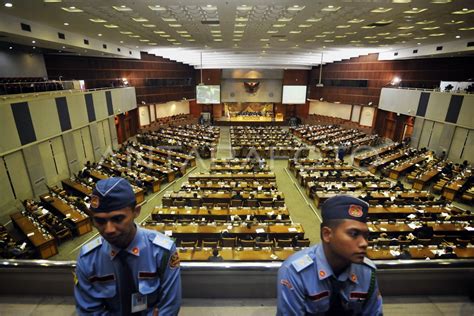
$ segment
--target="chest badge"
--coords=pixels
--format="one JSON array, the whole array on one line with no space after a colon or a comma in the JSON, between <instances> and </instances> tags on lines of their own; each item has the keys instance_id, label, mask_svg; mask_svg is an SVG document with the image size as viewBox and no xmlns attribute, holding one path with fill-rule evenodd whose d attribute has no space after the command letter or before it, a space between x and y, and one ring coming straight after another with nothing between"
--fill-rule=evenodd
<instances>
[{"instance_id":1,"label":"chest badge","mask_svg":"<svg viewBox=\"0 0 474 316\"><path fill-rule=\"evenodd\" d=\"M138 255L139 253L139 249L136 247L132 249L132 253L135 255Z\"/></svg>"},{"instance_id":2,"label":"chest badge","mask_svg":"<svg viewBox=\"0 0 474 316\"><path fill-rule=\"evenodd\" d=\"M357 282L357 277L355 273L353 273L352 272L351 277L352 282Z\"/></svg>"},{"instance_id":3,"label":"chest badge","mask_svg":"<svg viewBox=\"0 0 474 316\"><path fill-rule=\"evenodd\" d=\"M326 272L323 270L319 270L319 276L321 277L325 277L326 276Z\"/></svg>"}]
</instances>

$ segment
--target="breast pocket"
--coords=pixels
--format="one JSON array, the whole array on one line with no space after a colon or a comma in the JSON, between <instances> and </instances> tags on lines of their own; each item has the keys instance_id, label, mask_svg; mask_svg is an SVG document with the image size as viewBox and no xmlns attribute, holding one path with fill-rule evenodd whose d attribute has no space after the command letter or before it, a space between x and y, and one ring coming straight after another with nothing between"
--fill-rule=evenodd
<instances>
[{"instance_id":1,"label":"breast pocket","mask_svg":"<svg viewBox=\"0 0 474 316\"><path fill-rule=\"evenodd\" d=\"M158 291L160 284L160 280L159 276L157 272L139 272L139 292L144 295L147 295Z\"/></svg>"},{"instance_id":2,"label":"breast pocket","mask_svg":"<svg viewBox=\"0 0 474 316\"><path fill-rule=\"evenodd\" d=\"M329 308L329 291L322 291L324 292L317 293L313 295L309 295L306 299L306 312L312 315L324 315L324 314Z\"/></svg>"},{"instance_id":3,"label":"breast pocket","mask_svg":"<svg viewBox=\"0 0 474 316\"><path fill-rule=\"evenodd\" d=\"M89 278L91 285L91 295L98 298L109 299L115 297L117 289L117 282L116 278L114 274L110 274L102 276L93 276Z\"/></svg>"}]
</instances>

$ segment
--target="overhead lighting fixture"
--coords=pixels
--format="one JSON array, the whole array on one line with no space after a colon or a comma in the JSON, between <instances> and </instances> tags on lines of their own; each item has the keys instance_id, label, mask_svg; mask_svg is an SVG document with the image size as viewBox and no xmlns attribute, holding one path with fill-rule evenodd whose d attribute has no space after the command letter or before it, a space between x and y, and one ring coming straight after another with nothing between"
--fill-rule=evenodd
<instances>
[{"instance_id":1,"label":"overhead lighting fixture","mask_svg":"<svg viewBox=\"0 0 474 316\"><path fill-rule=\"evenodd\" d=\"M110 24L104 24L104 27L109 28L119 28L119 26L118 25Z\"/></svg>"},{"instance_id":2,"label":"overhead lighting fixture","mask_svg":"<svg viewBox=\"0 0 474 316\"><path fill-rule=\"evenodd\" d=\"M392 0L392 3L400 4L405 3L411 3L412 0Z\"/></svg>"},{"instance_id":3,"label":"overhead lighting fixture","mask_svg":"<svg viewBox=\"0 0 474 316\"><path fill-rule=\"evenodd\" d=\"M338 7L331 5L328 6L320 10L326 12L335 12L339 10L340 9L342 8L340 6Z\"/></svg>"},{"instance_id":4,"label":"overhead lighting fixture","mask_svg":"<svg viewBox=\"0 0 474 316\"><path fill-rule=\"evenodd\" d=\"M436 4L443 4L450 3L453 1L451 0L431 0L431 3Z\"/></svg>"},{"instance_id":5,"label":"overhead lighting fixture","mask_svg":"<svg viewBox=\"0 0 474 316\"><path fill-rule=\"evenodd\" d=\"M363 26L360 28L365 29L372 29L376 27L375 25L365 25L367 26Z\"/></svg>"},{"instance_id":6,"label":"overhead lighting fixture","mask_svg":"<svg viewBox=\"0 0 474 316\"><path fill-rule=\"evenodd\" d=\"M217 38L215 38L214 41L217 42L221 42L224 40Z\"/></svg>"},{"instance_id":7,"label":"overhead lighting fixture","mask_svg":"<svg viewBox=\"0 0 474 316\"><path fill-rule=\"evenodd\" d=\"M64 26L68 26L71 25L67 22L64 22L63 24Z\"/></svg>"},{"instance_id":8,"label":"overhead lighting fixture","mask_svg":"<svg viewBox=\"0 0 474 316\"><path fill-rule=\"evenodd\" d=\"M427 37L415 37L414 39L420 40L427 39Z\"/></svg>"},{"instance_id":9,"label":"overhead lighting fixture","mask_svg":"<svg viewBox=\"0 0 474 316\"><path fill-rule=\"evenodd\" d=\"M195 42L195 39L188 39L185 41L191 42Z\"/></svg>"},{"instance_id":10,"label":"overhead lighting fixture","mask_svg":"<svg viewBox=\"0 0 474 316\"><path fill-rule=\"evenodd\" d=\"M150 46L156 46L157 44L158 43L151 42L147 44Z\"/></svg>"},{"instance_id":11,"label":"overhead lighting fixture","mask_svg":"<svg viewBox=\"0 0 474 316\"><path fill-rule=\"evenodd\" d=\"M166 40L170 42L175 42L176 40L177 39L169 38Z\"/></svg>"},{"instance_id":12,"label":"overhead lighting fixture","mask_svg":"<svg viewBox=\"0 0 474 316\"><path fill-rule=\"evenodd\" d=\"M270 34L275 34L279 32L276 30L268 30L267 33Z\"/></svg>"},{"instance_id":13,"label":"overhead lighting fixture","mask_svg":"<svg viewBox=\"0 0 474 316\"><path fill-rule=\"evenodd\" d=\"M441 28L437 26L432 26L434 27L425 27L421 29L423 30L433 30Z\"/></svg>"},{"instance_id":14,"label":"overhead lighting fixture","mask_svg":"<svg viewBox=\"0 0 474 316\"><path fill-rule=\"evenodd\" d=\"M392 10L392 8L379 7L379 8L374 9L369 12L376 13L384 13L388 12Z\"/></svg>"},{"instance_id":15,"label":"overhead lighting fixture","mask_svg":"<svg viewBox=\"0 0 474 316\"><path fill-rule=\"evenodd\" d=\"M248 18L246 17L238 17L234 20L237 22L247 22L248 20Z\"/></svg>"},{"instance_id":16,"label":"overhead lighting fixture","mask_svg":"<svg viewBox=\"0 0 474 316\"><path fill-rule=\"evenodd\" d=\"M280 22L288 22L292 21L293 18L291 17L281 17L280 19L279 17L277 21Z\"/></svg>"},{"instance_id":17,"label":"overhead lighting fixture","mask_svg":"<svg viewBox=\"0 0 474 316\"><path fill-rule=\"evenodd\" d=\"M358 33L354 31L352 32L347 32L344 34L349 35L354 35Z\"/></svg>"},{"instance_id":18,"label":"overhead lighting fixture","mask_svg":"<svg viewBox=\"0 0 474 316\"><path fill-rule=\"evenodd\" d=\"M352 26L348 25L339 25L335 27L341 29L349 28Z\"/></svg>"},{"instance_id":19,"label":"overhead lighting fixture","mask_svg":"<svg viewBox=\"0 0 474 316\"><path fill-rule=\"evenodd\" d=\"M139 38L142 36L138 35L129 35L130 38Z\"/></svg>"},{"instance_id":20,"label":"overhead lighting fixture","mask_svg":"<svg viewBox=\"0 0 474 316\"><path fill-rule=\"evenodd\" d=\"M326 31L322 32L322 34L333 34L336 32L332 31Z\"/></svg>"},{"instance_id":21,"label":"overhead lighting fixture","mask_svg":"<svg viewBox=\"0 0 474 316\"><path fill-rule=\"evenodd\" d=\"M313 37L320 38L325 38L326 36L327 35L323 35L319 34L321 35L316 35Z\"/></svg>"},{"instance_id":22,"label":"overhead lighting fixture","mask_svg":"<svg viewBox=\"0 0 474 316\"><path fill-rule=\"evenodd\" d=\"M154 28L157 26L154 24L142 24L143 27L148 28Z\"/></svg>"},{"instance_id":23,"label":"overhead lighting fixture","mask_svg":"<svg viewBox=\"0 0 474 316\"><path fill-rule=\"evenodd\" d=\"M180 24L169 24L169 26L173 28L178 28L183 26Z\"/></svg>"},{"instance_id":24,"label":"overhead lighting fixture","mask_svg":"<svg viewBox=\"0 0 474 316\"><path fill-rule=\"evenodd\" d=\"M233 39L232 40L232 41L237 42L241 41L241 39L239 38L235 38Z\"/></svg>"},{"instance_id":25,"label":"overhead lighting fixture","mask_svg":"<svg viewBox=\"0 0 474 316\"><path fill-rule=\"evenodd\" d=\"M143 42L148 42L151 40L145 39L141 39L138 41Z\"/></svg>"},{"instance_id":26,"label":"overhead lighting fixture","mask_svg":"<svg viewBox=\"0 0 474 316\"><path fill-rule=\"evenodd\" d=\"M114 10L115 9L117 11L124 12L133 11L132 9L124 5L120 5L122 6L112 6Z\"/></svg>"},{"instance_id":27,"label":"overhead lighting fixture","mask_svg":"<svg viewBox=\"0 0 474 316\"><path fill-rule=\"evenodd\" d=\"M121 34L125 35L129 35L133 34L133 32L127 31L120 31Z\"/></svg>"},{"instance_id":28,"label":"overhead lighting fixture","mask_svg":"<svg viewBox=\"0 0 474 316\"><path fill-rule=\"evenodd\" d=\"M377 33L377 35L381 36L385 36L390 35L390 32L385 32L383 33Z\"/></svg>"},{"instance_id":29,"label":"overhead lighting fixture","mask_svg":"<svg viewBox=\"0 0 474 316\"><path fill-rule=\"evenodd\" d=\"M186 30L177 30L176 33L181 34L186 34L189 32Z\"/></svg>"},{"instance_id":30,"label":"overhead lighting fixture","mask_svg":"<svg viewBox=\"0 0 474 316\"><path fill-rule=\"evenodd\" d=\"M236 22L235 27L244 27L247 25L244 23L237 23Z\"/></svg>"},{"instance_id":31,"label":"overhead lighting fixture","mask_svg":"<svg viewBox=\"0 0 474 316\"><path fill-rule=\"evenodd\" d=\"M467 27L463 28L459 28L460 31L470 31L474 30L474 27Z\"/></svg>"},{"instance_id":32,"label":"overhead lighting fixture","mask_svg":"<svg viewBox=\"0 0 474 316\"><path fill-rule=\"evenodd\" d=\"M63 10L70 13L80 13L84 11L74 6L69 6L71 7L62 7L62 11Z\"/></svg>"},{"instance_id":33,"label":"overhead lighting fixture","mask_svg":"<svg viewBox=\"0 0 474 316\"><path fill-rule=\"evenodd\" d=\"M181 37L185 38L189 38L192 36L188 34L180 34Z\"/></svg>"},{"instance_id":34,"label":"overhead lighting fixture","mask_svg":"<svg viewBox=\"0 0 474 316\"><path fill-rule=\"evenodd\" d=\"M154 30L156 31L153 31L153 33L158 34L166 34L166 32L158 30Z\"/></svg>"},{"instance_id":35,"label":"overhead lighting fixture","mask_svg":"<svg viewBox=\"0 0 474 316\"><path fill-rule=\"evenodd\" d=\"M469 14L474 12L474 9L468 10L470 9L464 8L461 10L455 11L450 14L458 15L462 15Z\"/></svg>"},{"instance_id":36,"label":"overhead lighting fixture","mask_svg":"<svg viewBox=\"0 0 474 316\"><path fill-rule=\"evenodd\" d=\"M103 23L107 22L106 20L98 18L94 19L92 18L88 20L95 23Z\"/></svg>"},{"instance_id":37,"label":"overhead lighting fixture","mask_svg":"<svg viewBox=\"0 0 474 316\"><path fill-rule=\"evenodd\" d=\"M300 11L304 9L306 7L304 6L295 5L288 7L287 10L290 11Z\"/></svg>"},{"instance_id":38,"label":"overhead lighting fixture","mask_svg":"<svg viewBox=\"0 0 474 316\"><path fill-rule=\"evenodd\" d=\"M398 36L407 37L411 36L414 34L412 33L399 33Z\"/></svg>"},{"instance_id":39,"label":"overhead lighting fixture","mask_svg":"<svg viewBox=\"0 0 474 316\"><path fill-rule=\"evenodd\" d=\"M285 38L284 38L279 38L278 41L281 42L285 42L289 40Z\"/></svg>"},{"instance_id":40,"label":"overhead lighting fixture","mask_svg":"<svg viewBox=\"0 0 474 316\"><path fill-rule=\"evenodd\" d=\"M334 37L340 39L342 38L346 38L348 36L344 35L338 35Z\"/></svg>"},{"instance_id":41,"label":"overhead lighting fixture","mask_svg":"<svg viewBox=\"0 0 474 316\"><path fill-rule=\"evenodd\" d=\"M304 41L309 42L314 42L317 40L313 39L307 39Z\"/></svg>"},{"instance_id":42,"label":"overhead lighting fixture","mask_svg":"<svg viewBox=\"0 0 474 316\"><path fill-rule=\"evenodd\" d=\"M362 19L351 19L353 20L349 20L348 23L360 23L366 20Z\"/></svg>"},{"instance_id":43,"label":"overhead lighting fixture","mask_svg":"<svg viewBox=\"0 0 474 316\"><path fill-rule=\"evenodd\" d=\"M240 5L239 7L238 5L236 9L239 11L248 11L252 10L252 6L244 5Z\"/></svg>"},{"instance_id":44,"label":"overhead lighting fixture","mask_svg":"<svg viewBox=\"0 0 474 316\"><path fill-rule=\"evenodd\" d=\"M178 21L174 18L162 17L162 20L166 22L175 22Z\"/></svg>"},{"instance_id":45,"label":"overhead lighting fixture","mask_svg":"<svg viewBox=\"0 0 474 316\"><path fill-rule=\"evenodd\" d=\"M458 20L460 21L452 20L449 22L444 23L447 25L452 25L461 24L465 22L461 20Z\"/></svg>"},{"instance_id":46,"label":"overhead lighting fixture","mask_svg":"<svg viewBox=\"0 0 474 316\"><path fill-rule=\"evenodd\" d=\"M262 42L267 42L271 39L263 38L259 40Z\"/></svg>"},{"instance_id":47,"label":"overhead lighting fixture","mask_svg":"<svg viewBox=\"0 0 474 316\"><path fill-rule=\"evenodd\" d=\"M245 32L242 30L234 30L234 34L241 34Z\"/></svg>"},{"instance_id":48,"label":"overhead lighting fixture","mask_svg":"<svg viewBox=\"0 0 474 316\"><path fill-rule=\"evenodd\" d=\"M159 5L152 5L148 6L148 8L154 11L164 11L168 10L164 7Z\"/></svg>"},{"instance_id":49,"label":"overhead lighting fixture","mask_svg":"<svg viewBox=\"0 0 474 316\"><path fill-rule=\"evenodd\" d=\"M461 36L458 35L454 38L458 39L462 37Z\"/></svg>"},{"instance_id":50,"label":"overhead lighting fixture","mask_svg":"<svg viewBox=\"0 0 474 316\"><path fill-rule=\"evenodd\" d=\"M445 33L432 33L434 34L429 34L429 36L433 37L437 37L445 35Z\"/></svg>"},{"instance_id":51,"label":"overhead lighting fixture","mask_svg":"<svg viewBox=\"0 0 474 316\"><path fill-rule=\"evenodd\" d=\"M350 41L350 43L359 43L362 41L358 40L354 40Z\"/></svg>"},{"instance_id":52,"label":"overhead lighting fixture","mask_svg":"<svg viewBox=\"0 0 474 316\"><path fill-rule=\"evenodd\" d=\"M103 35L100 33L97 35L100 37Z\"/></svg>"},{"instance_id":53,"label":"overhead lighting fixture","mask_svg":"<svg viewBox=\"0 0 474 316\"><path fill-rule=\"evenodd\" d=\"M298 30L299 31L291 31L288 33L293 34L299 34L302 32Z\"/></svg>"},{"instance_id":54,"label":"overhead lighting fixture","mask_svg":"<svg viewBox=\"0 0 474 316\"><path fill-rule=\"evenodd\" d=\"M285 27L287 25L285 24L273 24L272 27L279 28Z\"/></svg>"},{"instance_id":55,"label":"overhead lighting fixture","mask_svg":"<svg viewBox=\"0 0 474 316\"><path fill-rule=\"evenodd\" d=\"M167 38L169 38L171 36L166 34L161 34L160 37Z\"/></svg>"},{"instance_id":56,"label":"overhead lighting fixture","mask_svg":"<svg viewBox=\"0 0 474 316\"><path fill-rule=\"evenodd\" d=\"M209 4L209 5L204 6L206 7L200 7L204 10L209 11L213 11L217 10L217 7Z\"/></svg>"},{"instance_id":57,"label":"overhead lighting fixture","mask_svg":"<svg viewBox=\"0 0 474 316\"><path fill-rule=\"evenodd\" d=\"M422 21L416 22L416 24L421 25L426 25L431 24L435 22L434 20L426 20Z\"/></svg>"},{"instance_id":58,"label":"overhead lighting fixture","mask_svg":"<svg viewBox=\"0 0 474 316\"><path fill-rule=\"evenodd\" d=\"M404 13L409 14L417 14L423 12L427 10L426 8L421 9L419 8L413 8L410 10L404 11Z\"/></svg>"},{"instance_id":59,"label":"overhead lighting fixture","mask_svg":"<svg viewBox=\"0 0 474 316\"><path fill-rule=\"evenodd\" d=\"M368 39L374 39L378 37L376 36L366 36L363 38Z\"/></svg>"},{"instance_id":60,"label":"overhead lighting fixture","mask_svg":"<svg viewBox=\"0 0 474 316\"><path fill-rule=\"evenodd\" d=\"M329 43L334 42L334 40L328 39L326 40L324 40L324 42Z\"/></svg>"},{"instance_id":61,"label":"overhead lighting fixture","mask_svg":"<svg viewBox=\"0 0 474 316\"><path fill-rule=\"evenodd\" d=\"M136 17L138 18L132 18L132 20L134 20L136 22L148 22L149 20L145 18L141 17Z\"/></svg>"}]
</instances>

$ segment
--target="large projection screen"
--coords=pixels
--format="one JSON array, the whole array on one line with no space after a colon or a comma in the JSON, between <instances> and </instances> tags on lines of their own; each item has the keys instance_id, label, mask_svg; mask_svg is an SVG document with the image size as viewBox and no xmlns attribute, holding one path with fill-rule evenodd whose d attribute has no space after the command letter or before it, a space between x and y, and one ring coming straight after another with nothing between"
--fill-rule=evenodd
<instances>
[{"instance_id":1,"label":"large projection screen","mask_svg":"<svg viewBox=\"0 0 474 316\"><path fill-rule=\"evenodd\" d=\"M307 86L294 86L284 85L283 88L282 104L305 104L306 102L306 94Z\"/></svg>"},{"instance_id":2,"label":"large projection screen","mask_svg":"<svg viewBox=\"0 0 474 316\"><path fill-rule=\"evenodd\" d=\"M200 104L220 104L220 86L218 85L198 85L196 87L197 103Z\"/></svg>"}]
</instances>

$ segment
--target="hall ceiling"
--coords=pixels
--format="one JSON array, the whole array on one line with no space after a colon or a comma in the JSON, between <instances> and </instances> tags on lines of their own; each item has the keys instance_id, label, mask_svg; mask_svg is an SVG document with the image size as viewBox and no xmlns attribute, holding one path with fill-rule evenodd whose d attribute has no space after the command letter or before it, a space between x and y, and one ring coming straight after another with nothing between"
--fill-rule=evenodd
<instances>
[{"instance_id":1,"label":"hall ceiling","mask_svg":"<svg viewBox=\"0 0 474 316\"><path fill-rule=\"evenodd\" d=\"M324 63L374 52L380 52L474 38L474 0L348 0L332 1L310 0L290 1L268 0L249 1L217 0L173 0L152 1L142 0L127 1L103 0L4 0L13 4L10 8L2 6L0 12L47 25L65 31L69 31L131 48L139 49L201 68L230 68L258 67L265 68L304 68L320 64L322 51Z\"/></svg>"}]
</instances>

